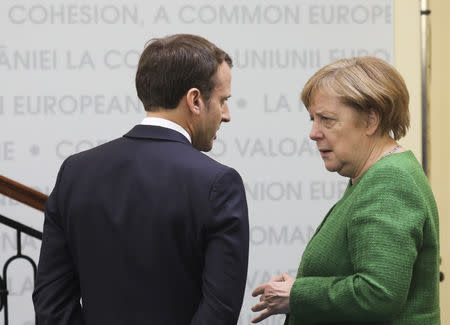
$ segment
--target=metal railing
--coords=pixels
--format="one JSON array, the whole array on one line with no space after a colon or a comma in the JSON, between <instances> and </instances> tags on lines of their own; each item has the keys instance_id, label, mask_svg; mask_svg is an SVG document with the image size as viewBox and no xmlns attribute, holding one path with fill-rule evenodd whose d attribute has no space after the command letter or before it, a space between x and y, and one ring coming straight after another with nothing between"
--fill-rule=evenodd
<instances>
[{"instance_id":1,"label":"metal railing","mask_svg":"<svg viewBox=\"0 0 450 325\"><path fill-rule=\"evenodd\" d=\"M9 325L8 302L8 269L14 261L23 260L27 262L32 266L33 272L33 282L36 278L37 266L33 259L22 252L22 235L24 234L37 239L42 240L42 233L32 228L4 216L0 214L0 224L8 226L16 231L16 250L15 254L7 259L3 267L0 277L0 313L3 312L4 316L4 325ZM0 175L0 193L24 204L40 211L44 211L45 203L48 197L46 195L12 180ZM37 317L35 315L35 324L38 325Z\"/></svg>"},{"instance_id":2,"label":"metal railing","mask_svg":"<svg viewBox=\"0 0 450 325\"><path fill-rule=\"evenodd\" d=\"M16 247L17 251L15 255L10 257L4 264L3 268L2 277L0 274L0 313L4 308L4 324L7 325L9 324L8 306L8 290L7 286L8 282L8 269L12 262L16 260L24 260L31 264L33 271L33 280L35 280L37 271L37 266L33 259L26 255L22 254L22 244L21 240L22 238L22 233L37 239L42 240L42 233L38 231L6 217L0 214L0 223L16 230ZM36 316L35 317L35 324L38 324Z\"/></svg>"}]
</instances>

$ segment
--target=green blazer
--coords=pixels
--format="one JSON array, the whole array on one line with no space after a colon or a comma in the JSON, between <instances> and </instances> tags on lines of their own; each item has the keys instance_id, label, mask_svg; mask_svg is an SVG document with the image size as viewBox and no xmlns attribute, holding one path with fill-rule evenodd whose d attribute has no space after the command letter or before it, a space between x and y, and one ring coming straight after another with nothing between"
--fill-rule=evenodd
<instances>
[{"instance_id":1,"label":"green blazer","mask_svg":"<svg viewBox=\"0 0 450 325\"><path fill-rule=\"evenodd\" d=\"M343 197L328 213L305 249L298 271L297 278L291 290L290 297L291 313L287 316L286 325L333 324L433 325L440 324L439 295L439 246L438 213L432 191L420 165L410 150L402 153L392 154L379 160L353 184L349 184Z\"/></svg>"}]
</instances>

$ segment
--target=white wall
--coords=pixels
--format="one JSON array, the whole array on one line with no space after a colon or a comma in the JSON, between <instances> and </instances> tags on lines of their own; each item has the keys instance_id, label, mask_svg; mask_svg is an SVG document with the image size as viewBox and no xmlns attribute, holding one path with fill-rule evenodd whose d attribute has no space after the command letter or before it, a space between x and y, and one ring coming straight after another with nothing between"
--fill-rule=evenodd
<instances>
[{"instance_id":1,"label":"white wall","mask_svg":"<svg viewBox=\"0 0 450 325\"><path fill-rule=\"evenodd\" d=\"M0 174L48 193L52 189L58 168L66 156L122 135L143 118L144 112L135 94L134 75L139 54L148 39L174 33L193 33L206 37L228 52L234 59L231 108L232 123L222 126L211 157L237 168L245 181L250 212L251 234L250 261L246 295L240 322L247 325L254 314L248 309L256 302L249 294L258 285L283 271L295 274L303 249L329 207L338 200L348 182L344 178L326 171L313 143L307 136L311 125L307 113L298 98L306 79L322 66L341 57L372 55L394 62L393 0L372 1L368 0L226 1L85 1L44 1L36 2L3 0L0 5L0 90ZM11 325L32 324L32 308L29 300L33 284L28 269L19 264L11 274ZM0 196L0 213L42 230L43 215ZM1 226L0 231L0 266L12 251L14 234ZM37 258L40 247L37 241L24 239L25 251ZM265 324L279 324L282 316L269 319Z\"/></svg>"}]
</instances>

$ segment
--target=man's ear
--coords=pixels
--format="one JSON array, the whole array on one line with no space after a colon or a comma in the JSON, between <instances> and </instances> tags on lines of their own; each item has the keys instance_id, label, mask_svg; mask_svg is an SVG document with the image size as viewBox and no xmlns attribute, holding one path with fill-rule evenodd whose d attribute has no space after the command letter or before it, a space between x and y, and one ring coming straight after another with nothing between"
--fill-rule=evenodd
<instances>
[{"instance_id":1,"label":"man's ear","mask_svg":"<svg viewBox=\"0 0 450 325\"><path fill-rule=\"evenodd\" d=\"M195 88L192 88L187 91L186 96L187 105L192 114L197 115L201 114L200 113L200 107L202 104L202 100L201 95L199 89Z\"/></svg>"},{"instance_id":2,"label":"man's ear","mask_svg":"<svg viewBox=\"0 0 450 325\"><path fill-rule=\"evenodd\" d=\"M367 115L367 129L366 134L370 136L371 136L376 133L376 132L378 129L380 121L379 115L372 109L370 109L368 114Z\"/></svg>"}]
</instances>

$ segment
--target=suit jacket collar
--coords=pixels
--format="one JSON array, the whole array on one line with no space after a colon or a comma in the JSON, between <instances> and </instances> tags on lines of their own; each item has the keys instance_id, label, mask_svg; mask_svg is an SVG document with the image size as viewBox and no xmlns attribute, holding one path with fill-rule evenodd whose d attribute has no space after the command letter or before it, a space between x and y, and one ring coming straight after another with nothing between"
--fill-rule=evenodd
<instances>
[{"instance_id":1,"label":"suit jacket collar","mask_svg":"<svg viewBox=\"0 0 450 325\"><path fill-rule=\"evenodd\" d=\"M149 139L154 139L172 141L181 142L190 145L192 144L189 141L185 136L180 133L176 131L171 129L158 126L148 125L136 125L126 134L123 136L128 138Z\"/></svg>"}]
</instances>

